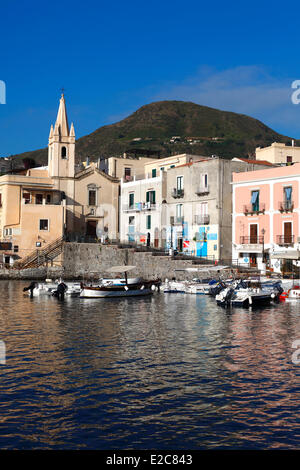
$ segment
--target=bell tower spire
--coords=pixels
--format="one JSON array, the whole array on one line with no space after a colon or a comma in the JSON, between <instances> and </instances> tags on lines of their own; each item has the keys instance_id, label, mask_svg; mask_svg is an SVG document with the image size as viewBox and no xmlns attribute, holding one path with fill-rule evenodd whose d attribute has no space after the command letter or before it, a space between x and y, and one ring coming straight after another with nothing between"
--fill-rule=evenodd
<instances>
[{"instance_id":1,"label":"bell tower spire","mask_svg":"<svg viewBox=\"0 0 300 470\"><path fill-rule=\"evenodd\" d=\"M69 135L69 128L65 102L64 93L62 93L60 100L60 101L56 122L57 127L58 125L59 132L61 137L68 137Z\"/></svg>"},{"instance_id":2,"label":"bell tower spire","mask_svg":"<svg viewBox=\"0 0 300 470\"><path fill-rule=\"evenodd\" d=\"M48 166L49 176L55 178L73 178L75 173L75 130L72 122L70 131L68 120L64 93L62 93L60 100L56 121L54 127L51 124L48 147Z\"/></svg>"}]
</instances>

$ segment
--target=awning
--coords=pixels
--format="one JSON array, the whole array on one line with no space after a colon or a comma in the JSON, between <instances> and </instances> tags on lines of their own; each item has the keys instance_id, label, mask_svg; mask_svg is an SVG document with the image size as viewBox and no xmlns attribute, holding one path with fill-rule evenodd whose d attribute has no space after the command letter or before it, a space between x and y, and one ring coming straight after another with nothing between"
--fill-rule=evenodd
<instances>
[{"instance_id":1,"label":"awning","mask_svg":"<svg viewBox=\"0 0 300 470\"><path fill-rule=\"evenodd\" d=\"M299 260L300 258L300 251L298 250L294 250L292 251L280 252L276 253L272 253L270 256L271 259L282 259Z\"/></svg>"},{"instance_id":2,"label":"awning","mask_svg":"<svg viewBox=\"0 0 300 470\"><path fill-rule=\"evenodd\" d=\"M287 201L290 201L291 200L292 188L293 187L288 187L284 188L284 189Z\"/></svg>"},{"instance_id":3,"label":"awning","mask_svg":"<svg viewBox=\"0 0 300 470\"><path fill-rule=\"evenodd\" d=\"M254 204L256 203L258 197L259 191L253 191L252 194L251 199L251 203Z\"/></svg>"}]
</instances>

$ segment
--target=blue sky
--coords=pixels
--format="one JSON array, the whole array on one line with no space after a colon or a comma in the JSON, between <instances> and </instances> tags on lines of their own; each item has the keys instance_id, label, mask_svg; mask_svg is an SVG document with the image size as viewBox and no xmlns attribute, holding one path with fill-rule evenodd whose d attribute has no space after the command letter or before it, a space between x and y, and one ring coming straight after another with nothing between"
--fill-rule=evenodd
<instances>
[{"instance_id":1,"label":"blue sky","mask_svg":"<svg viewBox=\"0 0 300 470\"><path fill-rule=\"evenodd\" d=\"M134 0L105 2L89 0L68 2L52 0L51 2L12 0L1 5L0 52L0 79L6 83L6 104L0 104L0 157L46 146L50 124L55 120L61 88L64 87L70 121L74 121L77 138L93 131L100 126L118 121L144 104L159 100L170 99L186 100L222 109L243 113L258 118L280 133L300 138L300 106L291 103L291 82L300 78L298 54L299 19L297 2L281 3L261 1L243 2L214 2L166 0L143 2Z\"/></svg>"}]
</instances>

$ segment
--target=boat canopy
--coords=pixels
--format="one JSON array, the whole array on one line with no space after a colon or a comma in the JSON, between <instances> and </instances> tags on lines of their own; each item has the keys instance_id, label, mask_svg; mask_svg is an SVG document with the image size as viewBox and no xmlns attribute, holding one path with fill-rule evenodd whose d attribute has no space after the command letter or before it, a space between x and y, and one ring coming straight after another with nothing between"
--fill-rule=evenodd
<instances>
[{"instance_id":1,"label":"boat canopy","mask_svg":"<svg viewBox=\"0 0 300 470\"><path fill-rule=\"evenodd\" d=\"M179 269L175 269L175 271L179 271L196 272L201 272L214 271L218 271L224 269L230 269L230 266L225 266L221 265L211 266L208 265L208 266L197 268L191 268L193 267Z\"/></svg>"},{"instance_id":2,"label":"boat canopy","mask_svg":"<svg viewBox=\"0 0 300 470\"><path fill-rule=\"evenodd\" d=\"M111 272L115 273L120 272L127 272L132 270L136 268L136 266L129 266L123 265L125 266L114 266L106 270L107 272Z\"/></svg>"}]
</instances>

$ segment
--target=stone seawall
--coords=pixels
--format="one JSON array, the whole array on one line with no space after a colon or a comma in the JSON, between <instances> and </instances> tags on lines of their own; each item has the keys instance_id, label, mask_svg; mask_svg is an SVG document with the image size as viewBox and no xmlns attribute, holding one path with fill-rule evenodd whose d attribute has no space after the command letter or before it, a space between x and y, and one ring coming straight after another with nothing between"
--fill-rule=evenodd
<instances>
[{"instance_id":1,"label":"stone seawall","mask_svg":"<svg viewBox=\"0 0 300 470\"><path fill-rule=\"evenodd\" d=\"M116 246L108 245L66 243L64 247L64 277L67 278L75 277L80 278L87 278L112 277L112 274L107 271L111 266L122 265L132 265L137 267L130 272L130 276L139 276L147 278L158 278L162 279L175 277L177 279L191 279L198 275L195 272L189 273L185 271L179 271L189 267L196 267L191 260L177 260L167 256L153 256L151 252L139 252L129 248L121 249ZM204 272L202 277L207 277L207 273Z\"/></svg>"},{"instance_id":2,"label":"stone seawall","mask_svg":"<svg viewBox=\"0 0 300 470\"><path fill-rule=\"evenodd\" d=\"M140 252L136 251L132 248L126 248L122 249L112 245L104 245L85 243L65 243L63 248L62 259L63 267L55 267L18 270L14 269L4 269L0 271L0 279L23 279L42 280L46 278L50 278L55 279L61 277L65 279L98 279L102 277L112 277L108 270L112 266L121 265L132 265L137 267L130 273L130 277L134 277L139 276L152 279L150 278L170 279L174 277L179 280L188 279L195 277L208 277L208 273L204 272L200 275L194 272L187 272L182 270L191 267L196 267L191 260L187 260L173 259L168 256L153 256L151 252Z\"/></svg>"}]
</instances>

